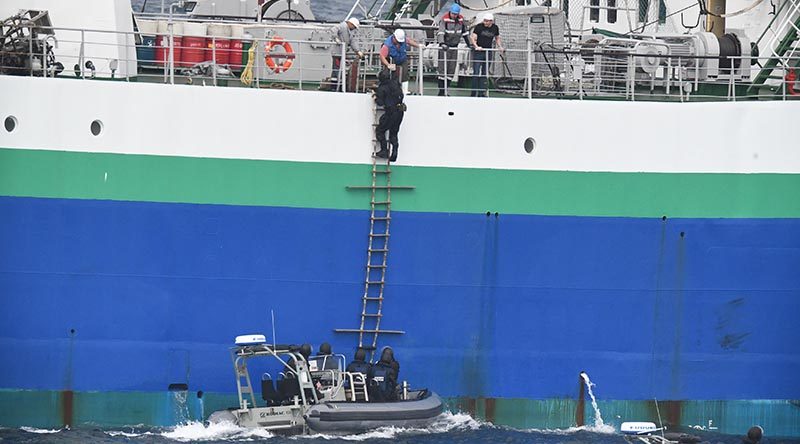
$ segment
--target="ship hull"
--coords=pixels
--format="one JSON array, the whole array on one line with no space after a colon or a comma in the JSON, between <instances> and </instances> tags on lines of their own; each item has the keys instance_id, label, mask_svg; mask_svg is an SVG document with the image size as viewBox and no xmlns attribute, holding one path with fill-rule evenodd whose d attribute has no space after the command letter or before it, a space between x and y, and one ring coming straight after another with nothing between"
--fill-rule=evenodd
<instances>
[{"instance_id":1,"label":"ship hull","mask_svg":"<svg viewBox=\"0 0 800 444\"><path fill-rule=\"evenodd\" d=\"M673 425L713 424L724 432L741 433L754 422L771 423L774 434L797 436L800 362L796 316L800 309L800 205L792 196L800 187L798 154L778 142L790 140L782 131L766 135L763 147L734 126L700 156L675 138L617 142L613 134L598 134L589 120L597 104L502 100L488 102L413 97L392 182L417 188L394 193L383 328L405 330L405 336L382 336L379 344L394 346L404 379L439 392L450 404L502 424L526 427L566 427L592 420L580 398L579 373L585 370L596 383L601 409L613 421L654 419L654 398L664 402L665 416ZM3 133L0 152L0 289L1 425L164 424L199 418L231 401L235 386L226 350L230 339L241 333L271 333L271 311L278 342L331 342L335 351L351 355L356 338L332 330L358 327L369 224L369 194L345 188L370 182L369 98L350 95L235 90L243 108L266 103L272 110L301 110L306 118L295 123L277 114L264 117L236 111L235 128L226 127L228 97L216 89L112 84L85 88L90 82L2 78L15 95L0 111L20 118L20 132ZM71 113L41 117L56 135L21 133L39 111L20 96L55 83L66 103L86 100ZM130 108L161 96L165 103L180 103L187 94L198 95L212 110L206 118L184 112L169 115L170 121L139 115ZM796 105L711 107L721 121L737 118L777 119L780 127ZM524 129L510 135L488 128L464 135L452 147L450 133L431 138L451 117L446 110L454 108L461 129L522 119ZM582 136L537 123L549 113L569 112L595 133L593 148L585 146ZM629 104L631 111L611 104L619 119L635 121L637 113L698 113L690 104ZM106 133L96 138L87 133L93 115L103 120ZM532 159L522 146L527 133L538 139ZM469 113L482 103L491 103L492 117ZM709 137L696 130L685 132L690 141Z\"/></svg>"}]
</instances>

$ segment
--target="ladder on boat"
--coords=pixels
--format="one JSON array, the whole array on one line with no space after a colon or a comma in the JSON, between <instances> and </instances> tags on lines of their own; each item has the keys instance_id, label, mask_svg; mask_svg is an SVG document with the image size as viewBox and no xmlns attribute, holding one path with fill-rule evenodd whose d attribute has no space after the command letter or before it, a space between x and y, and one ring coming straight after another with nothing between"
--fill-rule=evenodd
<instances>
[{"instance_id":1,"label":"ladder on boat","mask_svg":"<svg viewBox=\"0 0 800 444\"><path fill-rule=\"evenodd\" d=\"M378 127L381 111L373 101L373 119L372 128L373 146L371 176L371 185L359 186L347 186L347 190L369 190L371 195L370 206L370 220L365 271L365 277L360 316L360 324L358 329L334 329L338 333L358 333L358 347L370 352L370 360L373 360L380 334L405 334L402 330L382 330L381 325L385 295L386 274L388 261L391 216L392 190L414 190L414 186L398 186L391 183L392 170L389 160L376 157L379 146L375 131Z\"/></svg>"},{"instance_id":2,"label":"ladder on boat","mask_svg":"<svg viewBox=\"0 0 800 444\"><path fill-rule=\"evenodd\" d=\"M240 410L245 411L249 408L257 407L254 393L248 371L246 361L242 359L235 363L237 387L240 403ZM249 397L251 404L248 406L246 397Z\"/></svg>"},{"instance_id":3,"label":"ladder on boat","mask_svg":"<svg viewBox=\"0 0 800 444\"><path fill-rule=\"evenodd\" d=\"M376 20L386 19L394 21L407 15L414 18L428 10L432 2L434 4L431 10L431 15L435 17L445 3L443 0L393 0L390 4L390 0L356 0L346 17L349 18L357 11L367 19Z\"/></svg>"},{"instance_id":4,"label":"ladder on boat","mask_svg":"<svg viewBox=\"0 0 800 444\"><path fill-rule=\"evenodd\" d=\"M431 0L399 0L401 1L396 1L389 11L388 18L395 20L399 20L405 16L416 17L425 12L433 1Z\"/></svg>"},{"instance_id":5,"label":"ladder on boat","mask_svg":"<svg viewBox=\"0 0 800 444\"><path fill-rule=\"evenodd\" d=\"M789 70L798 68L800 53L800 0L785 0L780 5L772 20L756 42L759 44L770 35L765 45L770 57L753 80L752 84L748 89L748 94L756 92L759 88L775 88L775 85L768 84L767 80L779 80L784 83L786 74ZM782 88L777 88L776 93L782 93ZM776 70L779 74L773 74Z\"/></svg>"}]
</instances>

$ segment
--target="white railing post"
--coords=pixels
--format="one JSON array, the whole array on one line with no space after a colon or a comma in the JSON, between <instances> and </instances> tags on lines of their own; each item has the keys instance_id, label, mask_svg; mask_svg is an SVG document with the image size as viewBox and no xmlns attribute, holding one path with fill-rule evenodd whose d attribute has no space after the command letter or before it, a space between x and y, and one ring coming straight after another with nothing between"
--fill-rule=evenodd
<instances>
[{"instance_id":1,"label":"white railing post","mask_svg":"<svg viewBox=\"0 0 800 444\"><path fill-rule=\"evenodd\" d=\"M444 92L445 96L449 95L449 84L447 66L447 50L441 50L441 45L439 49L440 55L442 51L445 53L442 57L443 57L444 67Z\"/></svg>"},{"instance_id":2,"label":"white railing post","mask_svg":"<svg viewBox=\"0 0 800 444\"><path fill-rule=\"evenodd\" d=\"M168 59L170 84L174 84L174 39L174 31L173 24L170 22L168 26L169 34L169 57Z\"/></svg>"},{"instance_id":3,"label":"white railing post","mask_svg":"<svg viewBox=\"0 0 800 444\"><path fill-rule=\"evenodd\" d=\"M684 90L683 85L682 68L681 59L679 56L678 60L678 64L677 68L678 72L678 79L679 97L681 102L685 101L684 100Z\"/></svg>"},{"instance_id":4,"label":"white railing post","mask_svg":"<svg viewBox=\"0 0 800 444\"><path fill-rule=\"evenodd\" d=\"M418 93L420 96L424 95L424 85L423 74L424 70L423 61L423 47L421 44L418 49L419 49L419 53L418 76Z\"/></svg>"},{"instance_id":5,"label":"white railing post","mask_svg":"<svg viewBox=\"0 0 800 444\"><path fill-rule=\"evenodd\" d=\"M340 44L342 45L341 52L340 56L341 56L339 69L340 85L342 92L347 92L346 81L347 77L345 72L346 70L346 47L344 41Z\"/></svg>"},{"instance_id":6,"label":"white railing post","mask_svg":"<svg viewBox=\"0 0 800 444\"><path fill-rule=\"evenodd\" d=\"M80 32L81 34L81 41L79 53L79 66L81 74L81 79L85 79L84 67L85 63L85 32L82 28Z\"/></svg>"},{"instance_id":7,"label":"white railing post","mask_svg":"<svg viewBox=\"0 0 800 444\"><path fill-rule=\"evenodd\" d=\"M526 43L526 58L527 62L526 64L527 86L527 95L530 100L532 97L532 68L531 47L530 28L530 24L528 24Z\"/></svg>"},{"instance_id":8,"label":"white railing post","mask_svg":"<svg viewBox=\"0 0 800 444\"><path fill-rule=\"evenodd\" d=\"M217 67L216 63L217 59L216 54L216 36L212 36L212 62L211 66L212 70L212 81L214 86L217 86Z\"/></svg>"},{"instance_id":9,"label":"white railing post","mask_svg":"<svg viewBox=\"0 0 800 444\"><path fill-rule=\"evenodd\" d=\"M781 67L782 75L782 79L783 81L781 82L782 88L782 100L786 100L787 85L786 76L786 66L784 63Z\"/></svg>"}]
</instances>

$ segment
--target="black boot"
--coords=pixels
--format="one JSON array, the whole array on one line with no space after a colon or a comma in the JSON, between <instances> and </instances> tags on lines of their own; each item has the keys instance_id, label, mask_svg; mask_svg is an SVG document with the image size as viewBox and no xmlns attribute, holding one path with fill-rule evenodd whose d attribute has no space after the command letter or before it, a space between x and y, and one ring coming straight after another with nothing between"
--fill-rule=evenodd
<instances>
[{"instance_id":1,"label":"black boot","mask_svg":"<svg viewBox=\"0 0 800 444\"><path fill-rule=\"evenodd\" d=\"M395 162L397 159L398 152L398 148L395 144L392 148L392 150L390 158L389 157L390 162Z\"/></svg>"},{"instance_id":2,"label":"black boot","mask_svg":"<svg viewBox=\"0 0 800 444\"><path fill-rule=\"evenodd\" d=\"M380 158L386 159L389 158L389 153L387 149L385 148L381 148L379 151L374 154L375 157Z\"/></svg>"}]
</instances>

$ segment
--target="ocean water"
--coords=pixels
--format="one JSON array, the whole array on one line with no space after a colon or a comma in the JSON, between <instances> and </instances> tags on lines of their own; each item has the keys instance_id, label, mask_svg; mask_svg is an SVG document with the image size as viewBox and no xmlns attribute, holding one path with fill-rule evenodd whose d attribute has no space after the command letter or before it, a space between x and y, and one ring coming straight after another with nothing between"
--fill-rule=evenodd
<instances>
[{"instance_id":1,"label":"ocean water","mask_svg":"<svg viewBox=\"0 0 800 444\"><path fill-rule=\"evenodd\" d=\"M197 422L169 428L128 427L113 429L101 429L81 428L73 430L47 430L24 427L19 429L0 428L0 441L18 443L46 443L61 444L94 443L169 443L192 442L218 443L261 442L272 444L322 444L349 443L456 444L491 443L516 444L528 443L543 444L628 444L627 440L611 426L584 427L561 430L518 430L480 422L463 413L444 413L436 422L426 429L409 429L387 428L362 434L341 436L318 435L287 437L274 435L262 430L251 430L224 423L207 426ZM702 431L693 432L706 444L742 444L742 436L721 435ZM800 444L800 439L789 439L773 438L766 435L761 444Z\"/></svg>"},{"instance_id":2,"label":"ocean water","mask_svg":"<svg viewBox=\"0 0 800 444\"><path fill-rule=\"evenodd\" d=\"M311 0L312 11L314 12L316 19L326 21L336 21L344 19L347 13L354 3L353 0ZM135 11L140 11L143 4L145 4L145 12L160 12L161 8L161 0L146 0L146 5L144 0L132 0L132 4ZM168 7L174 0L166 0L165 3Z\"/></svg>"}]
</instances>

